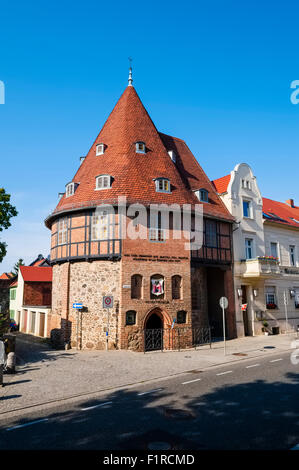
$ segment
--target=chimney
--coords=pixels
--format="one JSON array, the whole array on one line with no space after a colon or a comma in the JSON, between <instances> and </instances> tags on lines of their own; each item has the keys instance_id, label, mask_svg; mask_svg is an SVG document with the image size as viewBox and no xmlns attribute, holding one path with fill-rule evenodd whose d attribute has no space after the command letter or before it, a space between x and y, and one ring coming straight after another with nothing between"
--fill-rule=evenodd
<instances>
[{"instance_id":1,"label":"chimney","mask_svg":"<svg viewBox=\"0 0 299 470\"><path fill-rule=\"evenodd\" d=\"M286 201L286 205L287 203L290 207L294 208L295 207L294 200L295 199L290 199Z\"/></svg>"}]
</instances>

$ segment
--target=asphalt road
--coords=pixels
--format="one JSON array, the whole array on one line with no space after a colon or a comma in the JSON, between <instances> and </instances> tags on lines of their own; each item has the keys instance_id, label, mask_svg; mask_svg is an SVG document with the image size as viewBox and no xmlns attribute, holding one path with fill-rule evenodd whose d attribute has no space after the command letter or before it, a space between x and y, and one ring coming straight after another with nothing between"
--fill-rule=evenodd
<instances>
[{"instance_id":1,"label":"asphalt road","mask_svg":"<svg viewBox=\"0 0 299 470\"><path fill-rule=\"evenodd\" d=\"M23 416L13 417L9 414L0 415L0 450L9 449L92 449L96 450L167 449L199 450L204 449L262 449L266 450L279 449L291 449L299 443L299 365L293 365L290 360L290 352L259 358L254 358L211 368L204 371L197 370L186 374L107 393L102 393L91 399L82 398L75 401L56 402L46 407L26 409Z\"/></svg>"}]
</instances>

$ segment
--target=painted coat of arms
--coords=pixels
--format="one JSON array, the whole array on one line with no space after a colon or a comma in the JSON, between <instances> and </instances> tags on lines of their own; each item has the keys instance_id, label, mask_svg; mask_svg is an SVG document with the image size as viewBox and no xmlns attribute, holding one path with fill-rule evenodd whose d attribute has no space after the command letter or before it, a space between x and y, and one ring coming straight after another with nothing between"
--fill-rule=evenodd
<instances>
[{"instance_id":1,"label":"painted coat of arms","mask_svg":"<svg viewBox=\"0 0 299 470\"><path fill-rule=\"evenodd\" d=\"M153 280L152 281L152 294L153 294L157 296L162 295L164 292L164 280L162 279L155 279Z\"/></svg>"}]
</instances>

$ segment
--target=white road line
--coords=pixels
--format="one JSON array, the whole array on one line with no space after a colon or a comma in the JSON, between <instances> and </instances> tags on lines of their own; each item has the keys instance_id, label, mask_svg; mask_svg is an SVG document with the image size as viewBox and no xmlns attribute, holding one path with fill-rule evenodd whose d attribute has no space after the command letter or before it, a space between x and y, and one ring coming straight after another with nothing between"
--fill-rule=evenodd
<instances>
[{"instance_id":1,"label":"white road line","mask_svg":"<svg viewBox=\"0 0 299 470\"><path fill-rule=\"evenodd\" d=\"M281 361L284 359L281 358L279 359L271 360L270 363Z\"/></svg>"},{"instance_id":2,"label":"white road line","mask_svg":"<svg viewBox=\"0 0 299 470\"><path fill-rule=\"evenodd\" d=\"M138 396L141 396L152 393L163 390L163 388L157 388L159 389L155 389L148 391L140 393L138 393Z\"/></svg>"},{"instance_id":3,"label":"white road line","mask_svg":"<svg viewBox=\"0 0 299 470\"><path fill-rule=\"evenodd\" d=\"M228 371L224 372L216 374L218 376L224 375L227 374L232 373L232 371Z\"/></svg>"},{"instance_id":4,"label":"white road line","mask_svg":"<svg viewBox=\"0 0 299 470\"><path fill-rule=\"evenodd\" d=\"M96 408L106 406L104 405L112 404L112 401L107 402L96 405L90 407L82 408L81 407L81 411L84 411L94 409Z\"/></svg>"},{"instance_id":5,"label":"white road line","mask_svg":"<svg viewBox=\"0 0 299 470\"><path fill-rule=\"evenodd\" d=\"M44 418L44 419L37 420L32 422L26 423L19 425L14 426L10 428L7 428L6 431L9 431L25 427L35 424L43 422L48 421L48 418Z\"/></svg>"},{"instance_id":6,"label":"white road line","mask_svg":"<svg viewBox=\"0 0 299 470\"><path fill-rule=\"evenodd\" d=\"M247 370L249 368L260 366L260 364L256 364L252 365L246 366Z\"/></svg>"},{"instance_id":7,"label":"white road line","mask_svg":"<svg viewBox=\"0 0 299 470\"><path fill-rule=\"evenodd\" d=\"M202 380L200 379L196 379L188 381L182 383L182 385L183 385L195 382Z\"/></svg>"}]
</instances>

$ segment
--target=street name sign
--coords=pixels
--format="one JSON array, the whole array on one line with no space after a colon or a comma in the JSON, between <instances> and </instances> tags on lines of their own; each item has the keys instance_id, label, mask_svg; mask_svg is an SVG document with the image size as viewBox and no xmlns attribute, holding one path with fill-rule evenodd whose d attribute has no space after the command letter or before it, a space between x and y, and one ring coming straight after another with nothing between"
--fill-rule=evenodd
<instances>
[{"instance_id":1,"label":"street name sign","mask_svg":"<svg viewBox=\"0 0 299 470\"><path fill-rule=\"evenodd\" d=\"M83 304L81 303L73 303L73 308L76 309L81 309L83 306Z\"/></svg>"}]
</instances>

